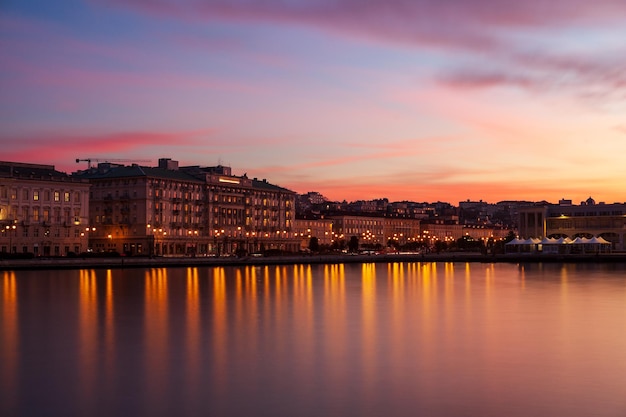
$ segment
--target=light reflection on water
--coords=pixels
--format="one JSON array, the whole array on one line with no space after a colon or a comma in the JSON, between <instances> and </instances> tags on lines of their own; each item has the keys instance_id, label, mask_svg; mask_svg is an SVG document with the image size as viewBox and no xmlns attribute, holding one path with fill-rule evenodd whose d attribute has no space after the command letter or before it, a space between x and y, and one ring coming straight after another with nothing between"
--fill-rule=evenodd
<instances>
[{"instance_id":1,"label":"light reflection on water","mask_svg":"<svg viewBox=\"0 0 626 417\"><path fill-rule=\"evenodd\" d=\"M135 270L97 270L0 273L0 415L72 415L305 416L623 416L626 410L626 265L612 265L392 263L388 264L190 268Z\"/></svg>"}]
</instances>

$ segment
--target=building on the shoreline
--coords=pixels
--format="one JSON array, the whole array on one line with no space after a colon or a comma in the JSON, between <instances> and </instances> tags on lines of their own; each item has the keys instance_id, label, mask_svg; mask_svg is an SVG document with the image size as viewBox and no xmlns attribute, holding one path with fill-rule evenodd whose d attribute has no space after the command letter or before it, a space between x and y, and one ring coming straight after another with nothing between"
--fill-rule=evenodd
<instances>
[{"instance_id":1,"label":"building on the shoreline","mask_svg":"<svg viewBox=\"0 0 626 417\"><path fill-rule=\"evenodd\" d=\"M0 252L15 254L32 254L36 256L65 256L71 253L78 253L87 250L88 239L89 182L56 170L55 166L12 162L0 162Z\"/></svg>"},{"instance_id":2,"label":"building on the shoreline","mask_svg":"<svg viewBox=\"0 0 626 417\"><path fill-rule=\"evenodd\" d=\"M507 237L512 230L508 228L499 226L489 225L463 225L462 232L463 236L469 236L476 240L481 240L486 241L491 239L495 241L502 240Z\"/></svg>"},{"instance_id":3,"label":"building on the shoreline","mask_svg":"<svg viewBox=\"0 0 626 417\"><path fill-rule=\"evenodd\" d=\"M419 219L410 218L377 216L339 215L334 215L329 218L333 221L332 230L333 240L338 240L346 242L350 240L353 236L359 239L359 243L366 247L379 246L386 246L391 240L401 246L410 243L419 242L422 235L420 226L421 222Z\"/></svg>"},{"instance_id":4,"label":"building on the shoreline","mask_svg":"<svg viewBox=\"0 0 626 417\"><path fill-rule=\"evenodd\" d=\"M295 215L295 193L262 180L251 179L246 176L233 176L229 167L202 167L198 166L180 167L177 161L165 158L159 160L159 167L128 166L106 163L76 174L79 178L88 178L92 185L91 202L89 216L96 229L90 236L91 248L97 252L118 252L133 255L219 255L270 250L293 251L299 249L299 241L294 237L293 222Z\"/></svg>"},{"instance_id":5,"label":"building on the shoreline","mask_svg":"<svg viewBox=\"0 0 626 417\"><path fill-rule=\"evenodd\" d=\"M562 200L557 204L543 204L530 207L519 208L519 235L524 238L560 237L574 239L578 237L601 237L611 243L612 250L620 251L625 250L626 234L626 204L618 203L609 204L597 203L591 198L578 205L573 205L570 200Z\"/></svg>"},{"instance_id":6,"label":"building on the shoreline","mask_svg":"<svg viewBox=\"0 0 626 417\"><path fill-rule=\"evenodd\" d=\"M295 223L295 236L299 238L300 244L300 249L305 249L309 247L310 240L314 237L317 238L319 245L332 245L334 240L333 223L333 219L323 218L296 218Z\"/></svg>"},{"instance_id":7,"label":"building on the shoreline","mask_svg":"<svg viewBox=\"0 0 626 417\"><path fill-rule=\"evenodd\" d=\"M422 222L422 228L421 239L425 242L427 242L429 246L433 246L437 241L444 242L447 244L453 243L463 236L464 227L455 220L432 220Z\"/></svg>"}]
</instances>

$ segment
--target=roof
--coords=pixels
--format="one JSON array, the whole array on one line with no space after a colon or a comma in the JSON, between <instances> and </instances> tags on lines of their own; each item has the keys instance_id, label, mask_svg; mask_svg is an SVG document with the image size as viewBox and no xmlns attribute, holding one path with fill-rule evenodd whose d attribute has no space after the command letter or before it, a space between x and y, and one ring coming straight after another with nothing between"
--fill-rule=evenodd
<instances>
[{"instance_id":1,"label":"roof","mask_svg":"<svg viewBox=\"0 0 626 417\"><path fill-rule=\"evenodd\" d=\"M53 165L46 165L12 162L0 161L0 178L10 178L32 180L57 181L71 181L74 179L66 173L55 170Z\"/></svg>"},{"instance_id":2,"label":"roof","mask_svg":"<svg viewBox=\"0 0 626 417\"><path fill-rule=\"evenodd\" d=\"M285 188L274 185L270 183L265 180L259 180L255 178L255 179L252 180L252 184L253 188L262 189L269 191L280 192L291 193L295 194L295 192Z\"/></svg>"},{"instance_id":3,"label":"roof","mask_svg":"<svg viewBox=\"0 0 626 417\"><path fill-rule=\"evenodd\" d=\"M170 170L162 168L144 167L137 165L130 166L115 166L105 171L100 170L84 171L77 175L81 177L93 180L140 177L153 178L190 182L202 183L204 182L195 177L182 171L176 170Z\"/></svg>"}]
</instances>

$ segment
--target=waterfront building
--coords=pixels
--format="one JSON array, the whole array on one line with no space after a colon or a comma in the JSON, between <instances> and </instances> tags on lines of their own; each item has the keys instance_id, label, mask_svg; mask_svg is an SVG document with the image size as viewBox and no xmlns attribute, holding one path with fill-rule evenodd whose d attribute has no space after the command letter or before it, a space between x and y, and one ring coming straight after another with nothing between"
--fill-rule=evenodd
<instances>
[{"instance_id":1,"label":"waterfront building","mask_svg":"<svg viewBox=\"0 0 626 417\"><path fill-rule=\"evenodd\" d=\"M295 236L296 193L285 188L272 184L265 179L248 178L246 173L242 176L234 176L230 167L221 166L205 167L195 166L181 167L180 170L202 180L206 186L207 204L207 228L208 236L213 243L213 251L233 253L240 249L248 253L270 250L292 252L298 251L300 247L299 238Z\"/></svg>"},{"instance_id":2,"label":"waterfront building","mask_svg":"<svg viewBox=\"0 0 626 417\"><path fill-rule=\"evenodd\" d=\"M392 240L396 242L400 246L402 246L409 243L418 242L421 234L421 220L407 217L386 217L384 223L384 230L385 242Z\"/></svg>"},{"instance_id":3,"label":"waterfront building","mask_svg":"<svg viewBox=\"0 0 626 417\"><path fill-rule=\"evenodd\" d=\"M89 186L89 182L56 170L55 166L13 162L0 162L0 252L15 254L19 253L48 256L63 256L87 250L88 238Z\"/></svg>"},{"instance_id":4,"label":"waterfront building","mask_svg":"<svg viewBox=\"0 0 626 417\"><path fill-rule=\"evenodd\" d=\"M463 225L463 236L467 236L471 237L475 240L480 240L487 241L491 239L495 241L498 240L502 240L507 237L512 229L507 228L505 227L489 225Z\"/></svg>"},{"instance_id":5,"label":"waterfront building","mask_svg":"<svg viewBox=\"0 0 626 417\"><path fill-rule=\"evenodd\" d=\"M334 239L340 241L348 242L354 236L358 238L360 245L375 246L380 245L385 246L387 242L385 238L385 218L381 216L367 216L345 215L337 215L331 217L333 224Z\"/></svg>"},{"instance_id":6,"label":"waterfront building","mask_svg":"<svg viewBox=\"0 0 626 417\"><path fill-rule=\"evenodd\" d=\"M299 249L299 241L294 237L293 222L295 215L295 193L262 180L232 175L230 167L203 167L197 166L179 167L178 162L164 157L157 167L125 166L107 163L77 174L93 183L91 198L90 217L97 230L89 238L94 251L166 256L197 255L220 255L240 254L268 250L293 251Z\"/></svg>"},{"instance_id":7,"label":"waterfront building","mask_svg":"<svg viewBox=\"0 0 626 417\"><path fill-rule=\"evenodd\" d=\"M372 246L380 245L384 247L391 240L395 241L399 245L420 241L421 231L420 227L421 223L420 219L395 217L371 216L339 215L335 215L331 217L333 223L332 227L334 239L339 240L349 241L352 236L357 236L361 245Z\"/></svg>"},{"instance_id":8,"label":"waterfront building","mask_svg":"<svg viewBox=\"0 0 626 417\"><path fill-rule=\"evenodd\" d=\"M295 236L299 238L301 250L309 247L310 238L314 237L317 238L319 245L326 245L331 246L334 240L333 221L334 220L326 218L311 218L296 218L294 230L295 230Z\"/></svg>"},{"instance_id":9,"label":"waterfront building","mask_svg":"<svg viewBox=\"0 0 626 417\"><path fill-rule=\"evenodd\" d=\"M574 239L578 237L601 237L612 244L612 250L625 250L626 232L626 204L620 203L607 204L603 203L597 203L590 198L579 205L572 204L570 200L562 200L557 204L540 204L530 207L524 207L519 209L519 235L524 238L560 237Z\"/></svg>"},{"instance_id":10,"label":"waterfront building","mask_svg":"<svg viewBox=\"0 0 626 417\"><path fill-rule=\"evenodd\" d=\"M437 241L440 241L449 244L453 243L463 236L464 230L463 226L456 221L435 220L433 221L423 221L421 226L422 230L420 239L429 246L434 246Z\"/></svg>"}]
</instances>

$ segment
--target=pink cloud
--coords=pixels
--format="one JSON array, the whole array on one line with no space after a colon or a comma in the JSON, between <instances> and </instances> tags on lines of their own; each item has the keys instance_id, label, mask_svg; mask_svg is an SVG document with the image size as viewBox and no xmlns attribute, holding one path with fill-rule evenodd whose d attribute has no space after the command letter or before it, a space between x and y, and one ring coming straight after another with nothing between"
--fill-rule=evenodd
<instances>
[{"instance_id":1,"label":"pink cloud","mask_svg":"<svg viewBox=\"0 0 626 417\"><path fill-rule=\"evenodd\" d=\"M420 0L336 0L332 1L304 0L289 2L274 0L255 2L236 0L175 1L171 0L117 0L118 7L132 7L143 12L158 15L176 16L196 22L217 20L273 22L309 26L323 30L374 41L442 50L464 50L488 59L491 63L489 70L460 64L443 76L442 80L458 87L486 88L501 86L510 86L537 91L566 88L581 96L596 98L608 97L626 99L625 60L621 58L607 60L593 56L571 57L558 52L542 53L540 45L531 45L532 55L525 50L520 40L515 41L507 34L572 28L577 26L606 28L612 25L619 29L623 26L622 18L626 13L626 2L619 0L600 0L593 2L582 0L525 1L511 0L454 0L442 1ZM615 52L614 56L626 56Z\"/></svg>"},{"instance_id":2,"label":"pink cloud","mask_svg":"<svg viewBox=\"0 0 626 417\"><path fill-rule=\"evenodd\" d=\"M536 92L568 89L582 97L626 100L626 50L621 53L611 53L609 57L600 57L578 56L538 53L531 54L525 53L510 53L506 62L495 63L488 69L476 66L459 67L441 76L440 81L453 87L470 88L488 88L504 86L512 86Z\"/></svg>"},{"instance_id":3,"label":"pink cloud","mask_svg":"<svg viewBox=\"0 0 626 417\"><path fill-rule=\"evenodd\" d=\"M306 0L287 2L280 0L269 0L261 2L252 2L244 0L206 0L202 1L144 0L118 0L117 4L122 7L133 7L144 12L196 20L205 19L258 20L302 24L320 27L326 29L360 34L369 37L412 43L454 44L473 48L492 43L497 44L498 34L493 32L494 27L540 27L569 25L573 23L619 22L626 11L626 4L619 0L599 0L593 3L583 0L526 1L508 0L455 0L434 2L429 0L348 0L330 1Z\"/></svg>"},{"instance_id":4,"label":"pink cloud","mask_svg":"<svg viewBox=\"0 0 626 417\"><path fill-rule=\"evenodd\" d=\"M78 134L77 132L33 135L16 137L0 137L0 144L12 144L4 147L2 159L11 161L49 164L54 163L59 164L58 169L73 169L72 160L68 160L68 156L76 158L110 158L116 155L147 155L149 160L155 147L167 147L196 146L199 142L198 137L205 137L212 134L212 130L200 130L198 131L161 132L120 132L97 134Z\"/></svg>"}]
</instances>

